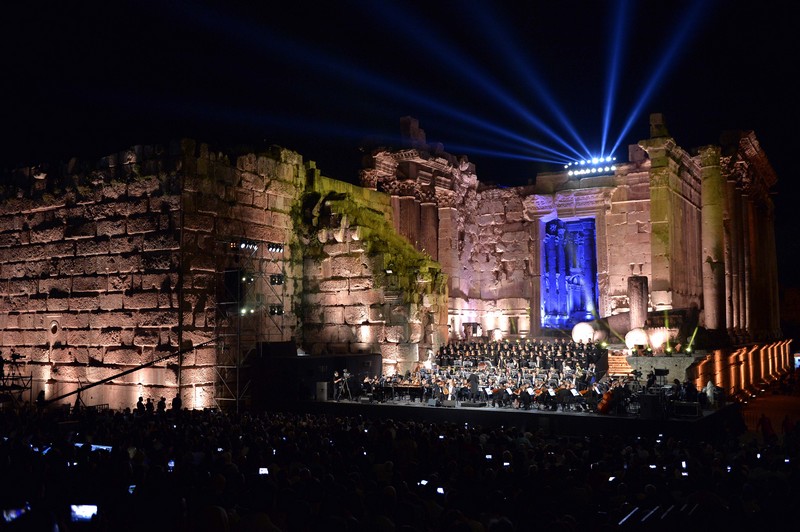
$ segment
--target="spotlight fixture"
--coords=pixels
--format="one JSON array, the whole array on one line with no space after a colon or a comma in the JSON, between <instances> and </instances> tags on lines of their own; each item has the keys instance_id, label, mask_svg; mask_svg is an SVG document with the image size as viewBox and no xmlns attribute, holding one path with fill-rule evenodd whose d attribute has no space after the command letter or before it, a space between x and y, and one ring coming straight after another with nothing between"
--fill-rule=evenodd
<instances>
[{"instance_id":1,"label":"spotlight fixture","mask_svg":"<svg viewBox=\"0 0 800 532\"><path fill-rule=\"evenodd\" d=\"M284 245L280 243L274 243L270 242L272 243L268 243L267 248L269 252L276 253L282 253L284 250Z\"/></svg>"},{"instance_id":2,"label":"spotlight fixture","mask_svg":"<svg viewBox=\"0 0 800 532\"><path fill-rule=\"evenodd\" d=\"M231 241L229 245L230 249L237 249L240 251L257 251L258 247L258 243L254 241L242 239L237 241Z\"/></svg>"},{"instance_id":3,"label":"spotlight fixture","mask_svg":"<svg viewBox=\"0 0 800 532\"><path fill-rule=\"evenodd\" d=\"M270 285L280 285L284 284L284 278L283 274L272 274L269 279Z\"/></svg>"},{"instance_id":4,"label":"spotlight fixture","mask_svg":"<svg viewBox=\"0 0 800 532\"><path fill-rule=\"evenodd\" d=\"M255 280L254 274L250 273L243 273L241 280L244 283L253 283Z\"/></svg>"},{"instance_id":5,"label":"spotlight fixture","mask_svg":"<svg viewBox=\"0 0 800 532\"><path fill-rule=\"evenodd\" d=\"M256 313L255 312L255 308L254 307L242 306L240 309L240 314L243 316Z\"/></svg>"},{"instance_id":6,"label":"spotlight fixture","mask_svg":"<svg viewBox=\"0 0 800 532\"><path fill-rule=\"evenodd\" d=\"M279 305L270 305L269 308L269 314L272 315L282 315L284 314L284 310L283 306Z\"/></svg>"}]
</instances>

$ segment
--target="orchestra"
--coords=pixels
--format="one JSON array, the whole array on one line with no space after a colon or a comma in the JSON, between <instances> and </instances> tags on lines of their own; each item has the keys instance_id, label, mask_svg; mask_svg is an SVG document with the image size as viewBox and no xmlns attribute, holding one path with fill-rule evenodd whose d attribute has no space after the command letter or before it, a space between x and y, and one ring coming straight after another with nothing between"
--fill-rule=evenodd
<instances>
[{"instance_id":1,"label":"orchestra","mask_svg":"<svg viewBox=\"0 0 800 532\"><path fill-rule=\"evenodd\" d=\"M548 340L489 341L485 342L468 341L456 342L441 346L436 354L429 349L427 361L416 364L412 370L391 375L365 376L360 391L377 401L400 400L440 405L444 400L460 404L467 402L481 402L496 408L607 413L618 412L631 402L629 377L621 376L613 379L606 375L598 375L597 363L605 352L594 342L576 343L566 339Z\"/></svg>"}]
</instances>

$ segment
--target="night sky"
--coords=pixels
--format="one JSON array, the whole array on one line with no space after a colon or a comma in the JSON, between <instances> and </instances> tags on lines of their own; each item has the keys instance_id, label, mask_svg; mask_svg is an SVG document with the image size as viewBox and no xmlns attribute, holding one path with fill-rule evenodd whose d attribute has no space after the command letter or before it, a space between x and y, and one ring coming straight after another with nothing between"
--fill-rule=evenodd
<instances>
[{"instance_id":1,"label":"night sky","mask_svg":"<svg viewBox=\"0 0 800 532\"><path fill-rule=\"evenodd\" d=\"M331 177L356 183L364 146L397 146L400 117L417 117L430 142L439 142L453 155L465 154L476 164L479 179L507 185L525 184L540 170L554 169L583 144L595 156L603 145L620 160L627 161L627 146L649 136L649 113L663 113L670 133L684 149L717 143L724 130L753 130L778 174L776 193L781 278L785 284L800 285L793 260L800 255L792 212L799 188L788 158L800 138L795 133L799 43L790 3L764 0L662 1L377 1L193 2L145 1L27 2L5 9L0 28L4 93L2 109L3 140L0 167L80 157L93 160L136 144L160 144L185 136L224 149L261 149L274 143L297 151Z\"/></svg>"}]
</instances>

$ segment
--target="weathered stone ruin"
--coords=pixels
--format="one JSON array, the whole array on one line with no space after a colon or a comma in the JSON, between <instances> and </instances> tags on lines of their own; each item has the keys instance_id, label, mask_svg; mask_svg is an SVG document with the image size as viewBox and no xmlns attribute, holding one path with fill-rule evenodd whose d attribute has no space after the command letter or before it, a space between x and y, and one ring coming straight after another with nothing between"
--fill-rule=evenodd
<instances>
[{"instance_id":1,"label":"weathered stone ruin","mask_svg":"<svg viewBox=\"0 0 800 532\"><path fill-rule=\"evenodd\" d=\"M567 332L584 321L620 344L631 330L642 331L653 348L699 340L697 329L735 344L780 339L772 202L768 193L777 180L753 132L727 134L721 143L689 153L668 136L660 115L652 116L652 136L629 148L628 161L596 174L572 176L566 171L540 173L532 185L504 188L479 182L474 164L428 143L415 119L402 119L407 146L376 149L361 176L361 187L325 177L298 153L280 148L234 156L185 139L168 147L136 146L90 165L74 160L61 166L20 168L5 179L0 194L0 346L7 360L12 352L32 378L31 397L44 390L47 398L72 397L78 389L85 404L106 404L115 408L134 405L138 397L180 396L189 409L237 403L256 382L244 382L240 371L249 361L281 346L314 357L350 354L379 354L384 371L405 371L420 359L420 351L457 339L533 337Z\"/></svg>"}]
</instances>

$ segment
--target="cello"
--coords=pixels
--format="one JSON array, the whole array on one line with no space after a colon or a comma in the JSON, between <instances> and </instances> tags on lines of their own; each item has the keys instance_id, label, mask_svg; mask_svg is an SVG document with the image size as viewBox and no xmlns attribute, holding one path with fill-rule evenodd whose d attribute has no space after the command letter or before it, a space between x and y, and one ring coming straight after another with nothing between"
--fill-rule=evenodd
<instances>
[{"instance_id":1,"label":"cello","mask_svg":"<svg viewBox=\"0 0 800 532\"><path fill-rule=\"evenodd\" d=\"M597 412L603 414L607 414L611 410L613 395L612 389L610 389L604 393L601 399L596 408Z\"/></svg>"}]
</instances>

